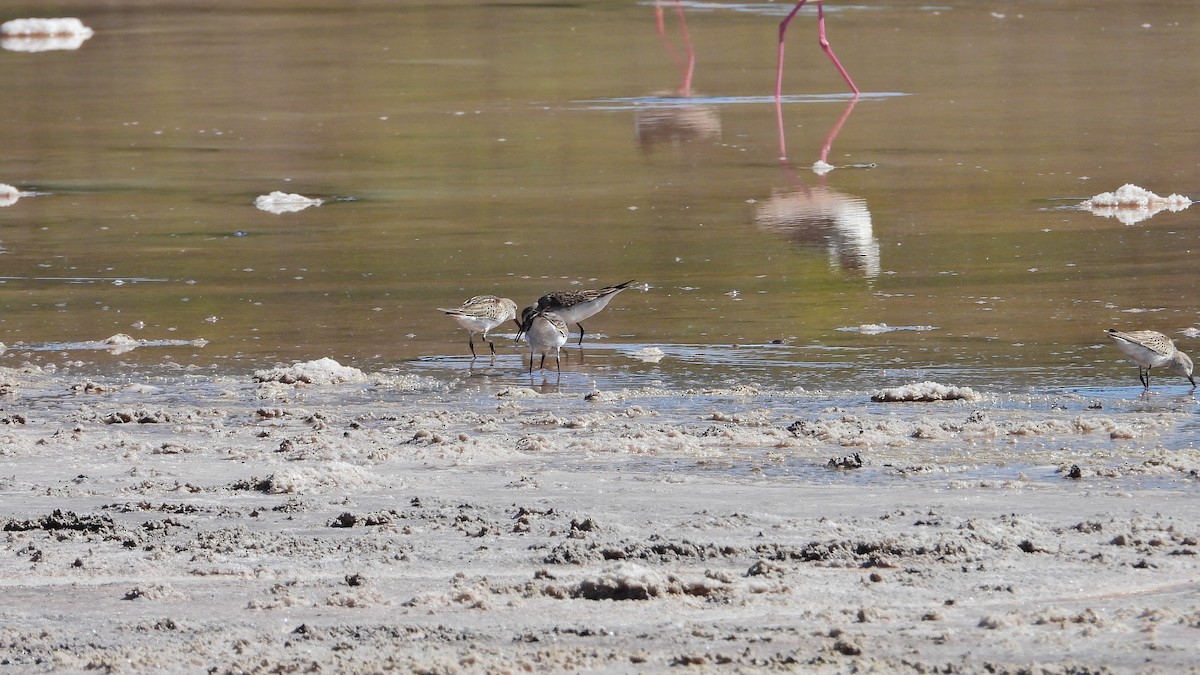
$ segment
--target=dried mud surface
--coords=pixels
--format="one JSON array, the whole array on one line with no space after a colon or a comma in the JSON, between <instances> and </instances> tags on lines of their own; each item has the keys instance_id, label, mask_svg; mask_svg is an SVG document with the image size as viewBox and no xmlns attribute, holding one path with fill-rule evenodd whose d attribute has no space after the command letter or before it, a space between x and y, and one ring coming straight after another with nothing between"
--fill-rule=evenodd
<instances>
[{"instance_id":1,"label":"dried mud surface","mask_svg":"<svg viewBox=\"0 0 1200 675\"><path fill-rule=\"evenodd\" d=\"M277 369L238 379L195 376L110 382L37 369L0 371L5 396L0 418L0 584L0 666L9 671L411 672L693 670L851 672L1181 672L1196 669L1200 639L1199 451L1186 440L1193 415L1188 406L1089 401L1082 398L875 403L864 393L765 392L751 386L709 391L543 391L536 387L484 387L390 374L356 374L314 362L290 375Z\"/></svg>"}]
</instances>

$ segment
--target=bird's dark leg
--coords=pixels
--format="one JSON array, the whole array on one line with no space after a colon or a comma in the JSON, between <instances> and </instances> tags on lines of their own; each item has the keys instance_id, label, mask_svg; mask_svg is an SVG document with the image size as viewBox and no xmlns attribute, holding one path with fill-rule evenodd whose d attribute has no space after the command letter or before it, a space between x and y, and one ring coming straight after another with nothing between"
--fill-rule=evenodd
<instances>
[{"instance_id":1,"label":"bird's dark leg","mask_svg":"<svg viewBox=\"0 0 1200 675\"><path fill-rule=\"evenodd\" d=\"M1150 389L1149 378L1149 368L1145 369L1139 369L1139 378L1142 383L1146 389Z\"/></svg>"},{"instance_id":2,"label":"bird's dark leg","mask_svg":"<svg viewBox=\"0 0 1200 675\"><path fill-rule=\"evenodd\" d=\"M495 356L496 352L493 342L487 337L485 332L484 338L487 342L490 348L491 354L493 356Z\"/></svg>"},{"instance_id":3,"label":"bird's dark leg","mask_svg":"<svg viewBox=\"0 0 1200 675\"><path fill-rule=\"evenodd\" d=\"M544 370L544 367L546 355L543 351L541 358L541 360L539 366L539 370Z\"/></svg>"},{"instance_id":4,"label":"bird's dark leg","mask_svg":"<svg viewBox=\"0 0 1200 675\"><path fill-rule=\"evenodd\" d=\"M469 344L470 350L472 354L473 359L477 357L474 346L473 341L473 333L469 333Z\"/></svg>"},{"instance_id":5,"label":"bird's dark leg","mask_svg":"<svg viewBox=\"0 0 1200 675\"><path fill-rule=\"evenodd\" d=\"M558 372L561 373L561 361L558 352L556 352L556 367Z\"/></svg>"},{"instance_id":6,"label":"bird's dark leg","mask_svg":"<svg viewBox=\"0 0 1200 675\"><path fill-rule=\"evenodd\" d=\"M531 348L530 358L529 369L529 374L532 375L534 357L534 353Z\"/></svg>"},{"instance_id":7,"label":"bird's dark leg","mask_svg":"<svg viewBox=\"0 0 1200 675\"><path fill-rule=\"evenodd\" d=\"M577 326L578 326L580 330L580 334L579 339L577 344L580 346L582 345L582 341L584 336L584 328L582 324L578 322Z\"/></svg>"}]
</instances>

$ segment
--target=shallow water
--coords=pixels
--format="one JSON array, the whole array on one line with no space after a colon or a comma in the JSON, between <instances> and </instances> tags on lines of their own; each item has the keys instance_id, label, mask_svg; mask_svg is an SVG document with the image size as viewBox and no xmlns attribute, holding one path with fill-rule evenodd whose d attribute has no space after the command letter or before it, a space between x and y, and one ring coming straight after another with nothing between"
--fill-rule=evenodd
<instances>
[{"instance_id":1,"label":"shallow water","mask_svg":"<svg viewBox=\"0 0 1200 675\"><path fill-rule=\"evenodd\" d=\"M829 4L828 37L865 94L851 107L845 85L815 44L815 12L799 15L789 39L783 114L788 160L782 162L773 98L775 29L785 3L680 3L696 62L689 84L676 6L666 3L659 37L654 3L488 4L469 2L356 3L343 9L319 3L144 2L115 7L59 3L56 14L77 16L97 32L78 51L0 52L6 85L0 180L31 194L0 210L0 340L8 346L0 364L51 363L98 371L174 363L238 374L279 362L328 356L366 369L391 367L469 382L529 382L509 327L498 329L496 366L468 359L464 332L435 310L481 293L508 295L523 305L549 290L639 279L649 289L626 292L589 323L585 352L571 351L559 385L713 387L747 381L771 388L858 390L928 378L993 391L1088 391L1087 396L1132 399L1140 391L1135 370L1102 336L1103 328L1153 328L1175 336L1196 324L1200 208L1162 214L1133 226L1071 208L1084 198L1133 182L1158 193L1197 196L1193 113L1200 104L1195 34L1200 8L1189 2L1006 3L1000 10L969 2ZM325 199L322 206L276 215L256 210L253 199L276 189ZM118 333L156 343L120 354L77 346ZM1164 399L1187 391L1165 372L1155 378ZM649 345L666 353L657 364L628 356ZM830 174L810 171L828 141ZM12 16L39 14L34 4L5 10ZM908 329L877 333L854 328L882 324Z\"/></svg>"}]
</instances>

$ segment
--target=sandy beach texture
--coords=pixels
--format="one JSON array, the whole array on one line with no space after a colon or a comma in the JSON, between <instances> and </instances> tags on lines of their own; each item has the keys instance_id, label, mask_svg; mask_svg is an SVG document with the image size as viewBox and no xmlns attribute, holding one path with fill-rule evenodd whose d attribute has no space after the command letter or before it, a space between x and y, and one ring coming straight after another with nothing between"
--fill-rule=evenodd
<instances>
[{"instance_id":1,"label":"sandy beach texture","mask_svg":"<svg viewBox=\"0 0 1200 675\"><path fill-rule=\"evenodd\" d=\"M1186 437L1196 431L1191 396L1097 401L1084 396L1006 397L980 392L918 402L857 392L772 391L749 385L710 390L589 390L576 379L558 388L508 375L447 382L393 372L366 373L323 360L233 377L191 373L110 381L65 369L0 369L0 530L0 667L6 672L605 672L704 671L1089 673L1195 671L1200 658L1200 454Z\"/></svg>"}]
</instances>

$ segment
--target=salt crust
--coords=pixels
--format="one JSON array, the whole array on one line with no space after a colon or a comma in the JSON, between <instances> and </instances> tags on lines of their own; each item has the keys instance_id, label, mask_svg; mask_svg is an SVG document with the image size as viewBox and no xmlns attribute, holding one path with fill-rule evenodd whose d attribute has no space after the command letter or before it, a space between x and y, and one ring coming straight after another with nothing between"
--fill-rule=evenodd
<instances>
[{"instance_id":1,"label":"salt crust","mask_svg":"<svg viewBox=\"0 0 1200 675\"><path fill-rule=\"evenodd\" d=\"M659 347L649 346L627 354L629 357L649 363L656 363L662 360L665 354Z\"/></svg>"},{"instance_id":2,"label":"salt crust","mask_svg":"<svg viewBox=\"0 0 1200 675\"><path fill-rule=\"evenodd\" d=\"M1114 217L1124 224L1131 225L1148 219L1164 210L1176 212L1186 209L1193 203L1190 199L1178 194L1172 194L1167 197L1163 197L1133 184L1125 184L1113 192L1102 193L1080 203L1079 207L1096 215L1110 218Z\"/></svg>"},{"instance_id":3,"label":"salt crust","mask_svg":"<svg viewBox=\"0 0 1200 675\"><path fill-rule=\"evenodd\" d=\"M257 197L254 203L257 209L275 214L280 214L290 212L297 212L313 206L320 206L324 201L317 198L310 198L299 194L274 191L269 194Z\"/></svg>"},{"instance_id":4,"label":"salt crust","mask_svg":"<svg viewBox=\"0 0 1200 675\"><path fill-rule=\"evenodd\" d=\"M107 670L130 672L313 670L348 672L674 672L903 672L908 671L1191 672L1200 617L1194 601L1200 503L1187 497L1200 467L1200 451L1188 440L1193 408L1162 398L1105 402L1101 415L1077 395L1022 395L976 406L923 405L917 414L865 402L869 392L800 395L764 389L758 396L670 392L605 403L574 389L516 403L481 395L365 397L331 387L304 391L305 406L262 407L250 377L155 379L156 394L110 385L86 400L61 393L93 374L30 366L0 373L19 387L0 414L0 569L6 601L0 611L0 658L16 672ZM863 471L830 471L825 464L850 447L867 460ZM162 409L158 422L109 423L113 412ZM1109 438L1124 427L1139 432L1135 439ZM197 391L232 391L220 403Z\"/></svg>"},{"instance_id":5,"label":"salt crust","mask_svg":"<svg viewBox=\"0 0 1200 675\"><path fill-rule=\"evenodd\" d=\"M11 20L0 25L0 48L17 52L39 52L59 50L77 50L93 35L93 31L76 18L28 18Z\"/></svg>"},{"instance_id":6,"label":"salt crust","mask_svg":"<svg viewBox=\"0 0 1200 675\"><path fill-rule=\"evenodd\" d=\"M319 494L334 491L354 491L368 487L382 487L380 479L359 467L343 462L334 461L320 466L291 466L282 468L274 473L267 482L266 492L270 494Z\"/></svg>"},{"instance_id":7,"label":"salt crust","mask_svg":"<svg viewBox=\"0 0 1200 675\"><path fill-rule=\"evenodd\" d=\"M937 327L928 325L906 326L890 326L884 322L877 324L864 324L852 327L842 327L835 329L844 332L857 332L866 335L873 335L896 331L929 331L936 330Z\"/></svg>"},{"instance_id":8,"label":"salt crust","mask_svg":"<svg viewBox=\"0 0 1200 675\"><path fill-rule=\"evenodd\" d=\"M59 36L77 36L90 37L95 33L77 18L70 17L66 18L27 18L10 20L0 25L0 35L11 36L44 37Z\"/></svg>"},{"instance_id":9,"label":"salt crust","mask_svg":"<svg viewBox=\"0 0 1200 675\"><path fill-rule=\"evenodd\" d=\"M363 382L368 380L367 375L357 368L343 366L333 359L325 357L314 361L299 363L286 367L255 371L254 380L261 383L274 382L285 384L301 384L324 385Z\"/></svg>"},{"instance_id":10,"label":"salt crust","mask_svg":"<svg viewBox=\"0 0 1200 675\"><path fill-rule=\"evenodd\" d=\"M322 386L356 384L364 384L410 391L446 391L450 386L436 379L412 375L394 375L382 373L366 373L357 368L342 365L332 358L326 357L312 361L298 363L288 366L254 371L253 379L258 385L254 394L260 399L287 400L293 398L298 388L308 386Z\"/></svg>"},{"instance_id":11,"label":"salt crust","mask_svg":"<svg viewBox=\"0 0 1200 675\"><path fill-rule=\"evenodd\" d=\"M872 401L879 402L930 402L948 400L957 400L976 401L982 397L970 388L944 385L930 381L926 381L893 388L886 388L872 395Z\"/></svg>"},{"instance_id":12,"label":"salt crust","mask_svg":"<svg viewBox=\"0 0 1200 675\"><path fill-rule=\"evenodd\" d=\"M5 207L10 206L16 203L20 197L26 195L13 186L6 184L0 183L0 207Z\"/></svg>"}]
</instances>

